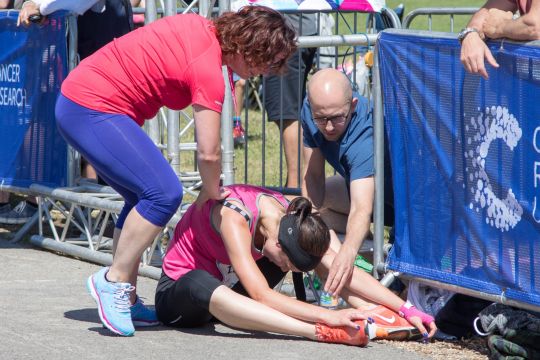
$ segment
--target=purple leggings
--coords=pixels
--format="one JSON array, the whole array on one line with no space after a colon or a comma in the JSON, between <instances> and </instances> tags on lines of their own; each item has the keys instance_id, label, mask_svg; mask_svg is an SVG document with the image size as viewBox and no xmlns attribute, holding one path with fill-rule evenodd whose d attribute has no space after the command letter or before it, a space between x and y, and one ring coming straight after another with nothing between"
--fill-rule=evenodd
<instances>
[{"instance_id":1,"label":"purple leggings","mask_svg":"<svg viewBox=\"0 0 540 360\"><path fill-rule=\"evenodd\" d=\"M57 100L55 112L59 130L67 142L84 157L95 169L100 176L125 199L125 204L118 218L116 227L121 229L130 210L135 207L140 215L156 226L164 226L175 213L181 202L183 193L180 181L166 160L156 146L135 121L126 115L120 114L110 114L86 108L72 101L61 94Z\"/></svg>"}]
</instances>

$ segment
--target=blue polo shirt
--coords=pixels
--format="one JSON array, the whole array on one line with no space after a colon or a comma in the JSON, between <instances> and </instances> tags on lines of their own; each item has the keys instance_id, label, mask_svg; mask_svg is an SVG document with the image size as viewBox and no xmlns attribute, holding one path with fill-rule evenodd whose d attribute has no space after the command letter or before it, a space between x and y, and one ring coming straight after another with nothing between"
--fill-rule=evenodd
<instances>
[{"instance_id":1,"label":"blue polo shirt","mask_svg":"<svg viewBox=\"0 0 540 360\"><path fill-rule=\"evenodd\" d=\"M344 177L348 186L351 181L368 177L374 175L374 161L372 111L371 105L366 98L361 96L357 93L353 93L353 97L358 99L357 107L352 114L351 119L347 128L341 138L337 141L327 141L314 122L308 97L305 98L301 113L301 117L303 132L303 142L306 147L314 148L318 148L322 153L325 158L338 173Z\"/></svg>"}]
</instances>

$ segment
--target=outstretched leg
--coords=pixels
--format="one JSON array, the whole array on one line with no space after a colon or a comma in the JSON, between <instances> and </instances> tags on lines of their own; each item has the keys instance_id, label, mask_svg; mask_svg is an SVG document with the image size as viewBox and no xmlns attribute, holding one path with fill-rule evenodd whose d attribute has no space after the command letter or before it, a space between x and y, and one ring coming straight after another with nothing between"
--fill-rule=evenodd
<instances>
[{"instance_id":1,"label":"outstretched leg","mask_svg":"<svg viewBox=\"0 0 540 360\"><path fill-rule=\"evenodd\" d=\"M215 278L207 272L202 270L192 270L175 281L164 274L160 280L156 292L156 309L160 320L167 325L181 327L191 327L200 326L209 321L213 316L227 325L241 329L278 333L288 335L300 336L314 340L364 346L368 340L363 327L361 332L355 329L341 327L333 328L320 324L314 324L296 319L245 296L239 294L223 285Z\"/></svg>"},{"instance_id":2,"label":"outstretched leg","mask_svg":"<svg viewBox=\"0 0 540 360\"><path fill-rule=\"evenodd\" d=\"M316 340L315 331L315 324L307 323L291 317L252 299L238 294L224 286L218 286L211 296L209 312L224 323L233 327L242 329L277 333L291 335L301 336L312 340Z\"/></svg>"}]
</instances>

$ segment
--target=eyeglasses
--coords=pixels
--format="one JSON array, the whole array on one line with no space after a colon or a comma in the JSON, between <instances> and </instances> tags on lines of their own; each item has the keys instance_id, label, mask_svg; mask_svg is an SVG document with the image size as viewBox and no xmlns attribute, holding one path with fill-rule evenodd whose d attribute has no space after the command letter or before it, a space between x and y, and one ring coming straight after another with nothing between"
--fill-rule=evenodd
<instances>
[{"instance_id":1,"label":"eyeglasses","mask_svg":"<svg viewBox=\"0 0 540 360\"><path fill-rule=\"evenodd\" d=\"M345 123L350 113L350 108L349 106L349 111L344 115L338 115L326 117L323 117L313 118L314 122L319 126L326 126L327 122L330 121L334 127L336 125L341 125Z\"/></svg>"}]
</instances>

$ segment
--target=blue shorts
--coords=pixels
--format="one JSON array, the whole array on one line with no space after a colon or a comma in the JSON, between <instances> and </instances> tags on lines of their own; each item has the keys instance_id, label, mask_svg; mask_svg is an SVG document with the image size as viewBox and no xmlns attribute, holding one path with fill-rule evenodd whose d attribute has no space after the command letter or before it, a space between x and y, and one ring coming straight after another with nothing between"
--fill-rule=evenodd
<instances>
[{"instance_id":1,"label":"blue shorts","mask_svg":"<svg viewBox=\"0 0 540 360\"><path fill-rule=\"evenodd\" d=\"M181 202L183 193L182 186L177 176L159 150L136 122L126 115L105 113L87 108L72 101L61 94L57 101L55 110L58 129L68 143L83 156L87 159L101 177L125 199L125 205L118 218L116 227L121 229L129 212L134 206L141 216L156 226L165 226L170 219L175 213Z\"/></svg>"}]
</instances>

